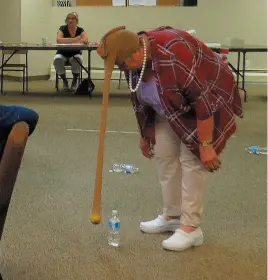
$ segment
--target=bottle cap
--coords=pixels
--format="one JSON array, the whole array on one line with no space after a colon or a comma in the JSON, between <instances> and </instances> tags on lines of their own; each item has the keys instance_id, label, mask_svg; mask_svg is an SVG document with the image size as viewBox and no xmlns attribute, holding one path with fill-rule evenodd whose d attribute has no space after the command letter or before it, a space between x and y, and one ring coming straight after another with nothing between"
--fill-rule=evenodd
<instances>
[{"instance_id":1,"label":"bottle cap","mask_svg":"<svg viewBox=\"0 0 268 280\"><path fill-rule=\"evenodd\" d=\"M251 146L250 148L252 152L256 153L258 150L258 146Z\"/></svg>"}]
</instances>

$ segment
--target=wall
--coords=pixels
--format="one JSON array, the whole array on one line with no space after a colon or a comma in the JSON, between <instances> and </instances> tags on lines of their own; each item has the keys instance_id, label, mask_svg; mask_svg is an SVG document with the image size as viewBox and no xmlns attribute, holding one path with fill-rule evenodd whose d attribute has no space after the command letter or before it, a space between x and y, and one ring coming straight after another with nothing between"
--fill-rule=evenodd
<instances>
[{"instance_id":1,"label":"wall","mask_svg":"<svg viewBox=\"0 0 268 280\"><path fill-rule=\"evenodd\" d=\"M266 20L267 16L267 7L266 0L250 1L252 0L227 0L223 1L217 0L199 0L199 7L98 7L94 7L52 8L51 23L49 33L55 36L58 27L62 24L67 12L73 10L79 13L80 19L80 25L85 28L91 41L99 41L101 37L108 30L113 27L121 25L125 25L130 29L134 31L156 27L160 25L171 25L178 28L187 29L193 29L197 30L197 36L202 40L206 42L219 42L224 43L236 38L245 39L245 44L266 45L267 41L267 24ZM248 56L251 68L266 68L266 55L262 54L253 54ZM92 59L92 64L98 66L103 64L102 60L93 52ZM86 53L84 55L86 60Z\"/></svg>"},{"instance_id":2,"label":"wall","mask_svg":"<svg viewBox=\"0 0 268 280\"><path fill-rule=\"evenodd\" d=\"M22 42L32 43L34 44L42 42L42 37L48 37L52 34L50 26L52 11L52 0L21 0L21 34ZM32 76L47 75L50 70L50 62L54 52L46 51L29 51L29 75ZM49 38L51 42L52 38Z\"/></svg>"},{"instance_id":3,"label":"wall","mask_svg":"<svg viewBox=\"0 0 268 280\"><path fill-rule=\"evenodd\" d=\"M10 43L20 42L21 40L21 4L19 0L0 0L0 41L4 41Z\"/></svg>"},{"instance_id":4,"label":"wall","mask_svg":"<svg viewBox=\"0 0 268 280\"><path fill-rule=\"evenodd\" d=\"M6 42L9 43L16 43L21 42L21 5L20 1L16 0L0 0L0 41ZM10 61L12 63L19 63L20 59L19 55L13 57Z\"/></svg>"},{"instance_id":5,"label":"wall","mask_svg":"<svg viewBox=\"0 0 268 280\"><path fill-rule=\"evenodd\" d=\"M51 6L52 0L46 0L41 1L33 0L21 0L21 11L18 4L19 0L0 0L0 38L9 41L22 41L30 43L40 43L42 37L47 37L49 42L55 43L56 35L59 26L63 24L66 14L70 11L77 11L80 17L80 24L87 32L91 41L99 41L102 36L110 29L119 25L125 25L130 29L134 31L152 28L162 25L171 25L178 28L187 29L195 29L197 32L197 37L206 42L218 42L225 43L235 38L244 39L246 44L257 45L266 45L267 41L267 5L266 0L260 0L256 1L248 0L199 0L199 7L84 7L60 8ZM41 51L31 52L29 58L29 75L42 75L49 74L54 52ZM252 54L247 56L250 60L250 68L266 68L266 54ZM92 65L97 66L102 66L103 62L93 51L92 60ZM84 52L85 64L86 62L86 52ZM21 29L18 27L21 19ZM6 25L10 31L6 32ZM3 2L9 3L4 5ZM15 4L16 9L13 9Z\"/></svg>"}]
</instances>

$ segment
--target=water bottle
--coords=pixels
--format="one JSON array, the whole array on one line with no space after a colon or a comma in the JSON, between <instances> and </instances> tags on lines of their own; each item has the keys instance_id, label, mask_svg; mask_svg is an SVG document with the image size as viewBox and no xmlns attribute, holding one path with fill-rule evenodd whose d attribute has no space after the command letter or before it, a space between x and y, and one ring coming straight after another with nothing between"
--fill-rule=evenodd
<instances>
[{"instance_id":1,"label":"water bottle","mask_svg":"<svg viewBox=\"0 0 268 280\"><path fill-rule=\"evenodd\" d=\"M246 151L250 153L250 154L263 155L267 155L267 147L253 146L249 146L251 147L246 148Z\"/></svg>"},{"instance_id":2,"label":"water bottle","mask_svg":"<svg viewBox=\"0 0 268 280\"><path fill-rule=\"evenodd\" d=\"M111 172L112 171L113 172L117 172L118 173L122 172L122 165L120 164L113 164Z\"/></svg>"},{"instance_id":3,"label":"water bottle","mask_svg":"<svg viewBox=\"0 0 268 280\"><path fill-rule=\"evenodd\" d=\"M122 173L129 174L133 174L139 171L139 169L132 164L113 164L112 169L111 168L110 172Z\"/></svg>"},{"instance_id":4,"label":"water bottle","mask_svg":"<svg viewBox=\"0 0 268 280\"><path fill-rule=\"evenodd\" d=\"M45 46L47 45L47 38L43 37L42 38L42 45Z\"/></svg>"},{"instance_id":5,"label":"water bottle","mask_svg":"<svg viewBox=\"0 0 268 280\"><path fill-rule=\"evenodd\" d=\"M120 245L120 221L117 210L113 210L110 218L108 224L108 243L110 246L117 247Z\"/></svg>"},{"instance_id":6,"label":"water bottle","mask_svg":"<svg viewBox=\"0 0 268 280\"><path fill-rule=\"evenodd\" d=\"M137 172L138 172L139 169L132 164L124 164L122 168L124 173L129 174L133 174Z\"/></svg>"}]
</instances>

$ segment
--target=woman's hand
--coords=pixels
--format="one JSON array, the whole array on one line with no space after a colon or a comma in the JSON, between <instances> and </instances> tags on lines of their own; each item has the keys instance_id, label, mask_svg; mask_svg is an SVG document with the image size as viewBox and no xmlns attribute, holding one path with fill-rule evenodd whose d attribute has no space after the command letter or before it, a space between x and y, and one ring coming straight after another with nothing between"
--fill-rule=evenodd
<instances>
[{"instance_id":1,"label":"woman's hand","mask_svg":"<svg viewBox=\"0 0 268 280\"><path fill-rule=\"evenodd\" d=\"M73 40L74 43L80 43L82 40L81 41L82 37L80 35L73 38Z\"/></svg>"},{"instance_id":2,"label":"woman's hand","mask_svg":"<svg viewBox=\"0 0 268 280\"><path fill-rule=\"evenodd\" d=\"M221 162L212 145L210 145L205 147L201 146L200 145L199 151L200 149L200 156L202 164L203 164L208 171L213 172L219 169L221 165Z\"/></svg>"},{"instance_id":3,"label":"woman's hand","mask_svg":"<svg viewBox=\"0 0 268 280\"><path fill-rule=\"evenodd\" d=\"M140 139L140 148L143 154L146 158L150 159L154 156L153 147L154 149L154 144L153 142L142 137Z\"/></svg>"}]
</instances>

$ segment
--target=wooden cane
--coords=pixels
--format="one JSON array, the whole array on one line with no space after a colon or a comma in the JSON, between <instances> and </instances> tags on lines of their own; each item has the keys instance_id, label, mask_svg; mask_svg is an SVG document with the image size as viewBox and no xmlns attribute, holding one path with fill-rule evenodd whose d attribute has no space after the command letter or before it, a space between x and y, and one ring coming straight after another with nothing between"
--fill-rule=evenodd
<instances>
[{"instance_id":1,"label":"wooden cane","mask_svg":"<svg viewBox=\"0 0 268 280\"><path fill-rule=\"evenodd\" d=\"M112 69L109 69L109 63L105 61L105 77L102 104L101 120L100 127L99 143L98 152L97 165L95 181L95 185L93 203L92 214L90 220L92 224L99 224L102 218L101 215L101 207L102 185L102 179L103 167L104 151L105 137L107 120L107 116L109 100L110 82L111 77L112 73Z\"/></svg>"}]
</instances>

